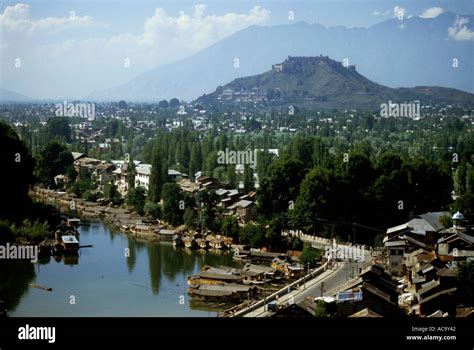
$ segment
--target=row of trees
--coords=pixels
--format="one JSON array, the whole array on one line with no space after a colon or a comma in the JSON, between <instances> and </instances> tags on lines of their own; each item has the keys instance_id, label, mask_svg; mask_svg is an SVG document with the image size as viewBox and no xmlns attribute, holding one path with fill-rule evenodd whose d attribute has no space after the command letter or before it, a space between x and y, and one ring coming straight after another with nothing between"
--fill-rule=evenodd
<instances>
[{"instance_id":1,"label":"row of trees","mask_svg":"<svg viewBox=\"0 0 474 350\"><path fill-rule=\"evenodd\" d=\"M454 178L454 190L459 197L450 209L459 209L472 220L473 184L474 174L472 164L474 144L465 131L469 128L464 121L454 118L437 119L429 117L420 121L402 120L398 124L364 115L349 118L343 114L333 123L324 123L332 131L326 136L318 136L262 133L237 136L213 129L204 133L193 131L187 126L168 132L159 130L151 141L141 140L139 159L153 165L147 203L141 205L144 194L141 189L134 189L134 176L130 175L130 196L137 194L140 211L149 211L161 215L159 206L167 179L167 168L175 168L192 176L198 170L234 185L243 179L246 192L253 187L253 171L247 164L243 175L236 175L234 165L217 164L217 151L228 149L235 150L280 148L279 160L266 152L258 152L257 172L261 181L258 197L260 219L266 222L277 221L284 227L297 226L307 231L321 230L329 234L357 235L364 237L352 223L368 226L382 231L388 226L407 219L411 213L415 214L430 210L448 209L451 203L452 178ZM65 147L55 143L44 146L38 155L37 178L46 185L53 186L54 174L63 173L73 176L72 162ZM60 142L68 142L62 131L63 119L52 117L46 128L48 135ZM94 186L79 174L78 183L74 185L74 192L87 196L94 194ZM108 136L116 136L128 132L122 122L115 121L106 126ZM309 120L299 113L292 121L297 124L304 121L319 134L321 121L316 118ZM115 187L110 185L104 192L105 198L113 198L114 203L120 203ZM278 123L277 115L274 119L262 118L258 123ZM129 147L133 153L135 138L131 133ZM411 133L400 132L404 128ZM188 210L188 218L193 216Z\"/></svg>"},{"instance_id":2,"label":"row of trees","mask_svg":"<svg viewBox=\"0 0 474 350\"><path fill-rule=\"evenodd\" d=\"M171 133L159 131L154 139L146 144L141 158L144 162L152 164L152 171L150 179L150 189L149 198L152 203L160 202L163 186L166 181L168 168L173 168L187 174L191 178L200 170L206 175L215 177L236 187L239 180L243 181L247 191L253 189L253 169L247 164L244 168L243 176L235 173L235 164L217 164L217 152L228 148L232 150L244 150L248 148L253 149L257 146L255 142L251 144L245 138L229 136L225 133L218 134L216 129L204 136L195 131L191 131L185 128L174 129ZM271 158L267 155L261 155L257 164L258 172L265 173Z\"/></svg>"},{"instance_id":3,"label":"row of trees","mask_svg":"<svg viewBox=\"0 0 474 350\"><path fill-rule=\"evenodd\" d=\"M231 137L224 133L218 134L214 131L203 137L184 128L168 133L158 133L158 137L145 147L144 157L150 159L153 167L149 199L154 203L159 203L166 179L164 164L170 166L178 164L189 169L191 164L201 164L206 173L231 182L233 171L219 173L219 166L216 162L216 150L228 148L235 149L244 149L250 145L264 144L268 147L280 144L285 144L280 150L280 158L276 159L267 153L260 151L258 161L261 186L258 192L258 209L261 223L277 222L281 227L293 227L309 232L340 236L346 238L357 236L359 242L372 243L376 235L385 232L386 228L408 220L413 215L429 211L461 209L470 219L472 215L472 183L474 175L470 159L473 151L467 146L460 146L456 159L447 159L443 156L436 161L392 150L377 150L368 139L349 146L343 142L339 144L337 138L329 138L301 135L290 138L268 140ZM460 197L452 204L453 174L455 179L455 189ZM244 176L247 183L253 183L249 170ZM459 145L467 144L461 135ZM256 242L263 235L254 234ZM201 168L197 165L190 167L194 170ZM189 211L187 217L193 217Z\"/></svg>"},{"instance_id":4,"label":"row of trees","mask_svg":"<svg viewBox=\"0 0 474 350\"><path fill-rule=\"evenodd\" d=\"M448 210L452 201L451 197L452 183L451 169L441 162L435 162L417 158L413 159L388 151L372 156L362 153L361 149L347 153L332 154L318 137L297 138L290 143L279 159L272 162L258 192L258 211L262 221L280 220L284 226L299 229L309 233L336 235L346 238L357 236L358 241L371 244L375 235L384 232L388 227L396 225L408 220L411 215L432 211ZM466 212L470 209L464 205L462 209Z\"/></svg>"}]
</instances>

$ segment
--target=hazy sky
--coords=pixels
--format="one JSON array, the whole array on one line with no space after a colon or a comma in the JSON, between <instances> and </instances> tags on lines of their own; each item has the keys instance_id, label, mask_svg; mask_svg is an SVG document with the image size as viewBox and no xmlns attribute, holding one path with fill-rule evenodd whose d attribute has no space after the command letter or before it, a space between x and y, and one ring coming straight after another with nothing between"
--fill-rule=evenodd
<instances>
[{"instance_id":1,"label":"hazy sky","mask_svg":"<svg viewBox=\"0 0 474 350\"><path fill-rule=\"evenodd\" d=\"M373 1L358 0L344 1L333 0L321 1L282 1L278 0L258 1L189 1L185 0L153 1L126 1L122 0L70 1L38 0L29 2L0 1L0 87L35 98L81 98L95 90L107 88L127 82L138 74L155 67L184 58L215 43L223 38L251 25L266 25L287 24L299 21L322 24L327 26L366 27L393 17L398 13L408 16L434 17L445 11L474 14L473 0L405 1L377 0Z\"/></svg>"}]
</instances>

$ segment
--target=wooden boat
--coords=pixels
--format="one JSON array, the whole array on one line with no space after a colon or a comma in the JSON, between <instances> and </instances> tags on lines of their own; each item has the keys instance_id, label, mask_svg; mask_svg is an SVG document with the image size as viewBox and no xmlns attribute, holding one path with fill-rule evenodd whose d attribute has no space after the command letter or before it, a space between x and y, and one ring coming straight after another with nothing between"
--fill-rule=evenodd
<instances>
[{"instance_id":1,"label":"wooden boat","mask_svg":"<svg viewBox=\"0 0 474 350\"><path fill-rule=\"evenodd\" d=\"M196 248L197 246L197 244L193 237L187 236L186 236L181 240L183 241L186 248Z\"/></svg>"},{"instance_id":2,"label":"wooden boat","mask_svg":"<svg viewBox=\"0 0 474 350\"><path fill-rule=\"evenodd\" d=\"M64 235L60 237L62 238L58 240L57 240L53 247L54 251L54 253L58 254L63 253L68 253L77 254L77 253L79 249L79 241L75 236L71 235Z\"/></svg>"},{"instance_id":3,"label":"wooden boat","mask_svg":"<svg viewBox=\"0 0 474 350\"><path fill-rule=\"evenodd\" d=\"M140 225L135 225L131 226L130 231L131 233L138 234L152 234L153 232L152 226L144 225L138 224Z\"/></svg>"},{"instance_id":4,"label":"wooden boat","mask_svg":"<svg viewBox=\"0 0 474 350\"><path fill-rule=\"evenodd\" d=\"M200 283L200 281L199 276L189 276L187 280L188 286L192 288L196 288L199 287Z\"/></svg>"},{"instance_id":5,"label":"wooden boat","mask_svg":"<svg viewBox=\"0 0 474 350\"><path fill-rule=\"evenodd\" d=\"M51 291L54 290L50 287L45 287L37 284L29 283L29 286L34 288L41 289L45 291Z\"/></svg>"},{"instance_id":6,"label":"wooden boat","mask_svg":"<svg viewBox=\"0 0 474 350\"><path fill-rule=\"evenodd\" d=\"M195 238L195 241L201 250L202 249L207 249L209 247L208 242L207 240L201 238L197 238L196 240Z\"/></svg>"},{"instance_id":7,"label":"wooden boat","mask_svg":"<svg viewBox=\"0 0 474 350\"><path fill-rule=\"evenodd\" d=\"M81 221L79 218L67 218L66 222L68 226L72 227L76 227L76 228L80 225Z\"/></svg>"},{"instance_id":8,"label":"wooden boat","mask_svg":"<svg viewBox=\"0 0 474 350\"><path fill-rule=\"evenodd\" d=\"M209 242L211 248L216 249L223 249L221 248L225 247L224 242L220 239L214 239Z\"/></svg>"},{"instance_id":9,"label":"wooden boat","mask_svg":"<svg viewBox=\"0 0 474 350\"><path fill-rule=\"evenodd\" d=\"M241 302L244 300L254 298L258 292L258 290L256 286L238 284L215 285L203 284L198 285L198 286L190 288L188 292L191 297L197 300L216 301Z\"/></svg>"},{"instance_id":10,"label":"wooden boat","mask_svg":"<svg viewBox=\"0 0 474 350\"><path fill-rule=\"evenodd\" d=\"M55 239L54 242L49 242L53 249L52 250L53 255L56 255L64 253L70 253L77 254L79 247L79 239L80 235L76 227L62 224L57 227L54 236Z\"/></svg>"}]
</instances>

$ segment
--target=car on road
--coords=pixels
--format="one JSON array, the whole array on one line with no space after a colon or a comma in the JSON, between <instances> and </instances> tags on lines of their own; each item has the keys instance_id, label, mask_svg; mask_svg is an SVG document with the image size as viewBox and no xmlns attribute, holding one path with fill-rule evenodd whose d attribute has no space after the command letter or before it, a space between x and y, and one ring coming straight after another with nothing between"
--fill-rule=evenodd
<instances>
[{"instance_id":1,"label":"car on road","mask_svg":"<svg viewBox=\"0 0 474 350\"><path fill-rule=\"evenodd\" d=\"M267 309L268 311L275 312L278 310L278 304L275 302L270 302L269 304L268 302Z\"/></svg>"}]
</instances>

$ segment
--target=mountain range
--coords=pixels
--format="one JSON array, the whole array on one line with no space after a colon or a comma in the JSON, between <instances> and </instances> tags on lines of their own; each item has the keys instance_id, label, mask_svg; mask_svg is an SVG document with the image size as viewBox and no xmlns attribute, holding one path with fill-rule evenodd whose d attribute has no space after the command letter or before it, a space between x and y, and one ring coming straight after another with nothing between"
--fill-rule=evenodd
<instances>
[{"instance_id":1,"label":"mountain range","mask_svg":"<svg viewBox=\"0 0 474 350\"><path fill-rule=\"evenodd\" d=\"M317 24L298 23L273 26L250 26L185 59L144 72L124 85L92 93L85 99L99 101L103 100L154 101L176 97L188 101L215 90L216 86L223 85L239 77L251 76L263 72L274 63L283 61L287 56L313 56L326 55L339 61L346 60L357 66L360 73L371 80L390 87L441 86L474 92L474 69L472 63L474 59L473 40L461 40L452 37L455 22L461 17L451 12L446 12L435 18L411 17L403 20L391 19L366 28L327 27ZM474 15L462 15L467 30L474 21Z\"/></svg>"},{"instance_id":2,"label":"mountain range","mask_svg":"<svg viewBox=\"0 0 474 350\"><path fill-rule=\"evenodd\" d=\"M1 88L0 89L0 102L3 103L16 102L14 103L21 102L28 102L32 101L32 99L28 97L8 90Z\"/></svg>"},{"instance_id":3,"label":"mountain range","mask_svg":"<svg viewBox=\"0 0 474 350\"><path fill-rule=\"evenodd\" d=\"M358 73L355 66L333 60L324 56L316 57L289 57L284 62L272 65L271 69L261 74L237 79L223 86L219 86L213 93L201 96L196 102L208 108L247 108L290 107L310 109L356 109L372 111L379 110L382 103L412 103L419 101L425 105L439 104L444 105L459 105L467 107L474 107L474 94L455 89L441 87L425 86L410 88L391 88L375 83Z\"/></svg>"}]
</instances>

